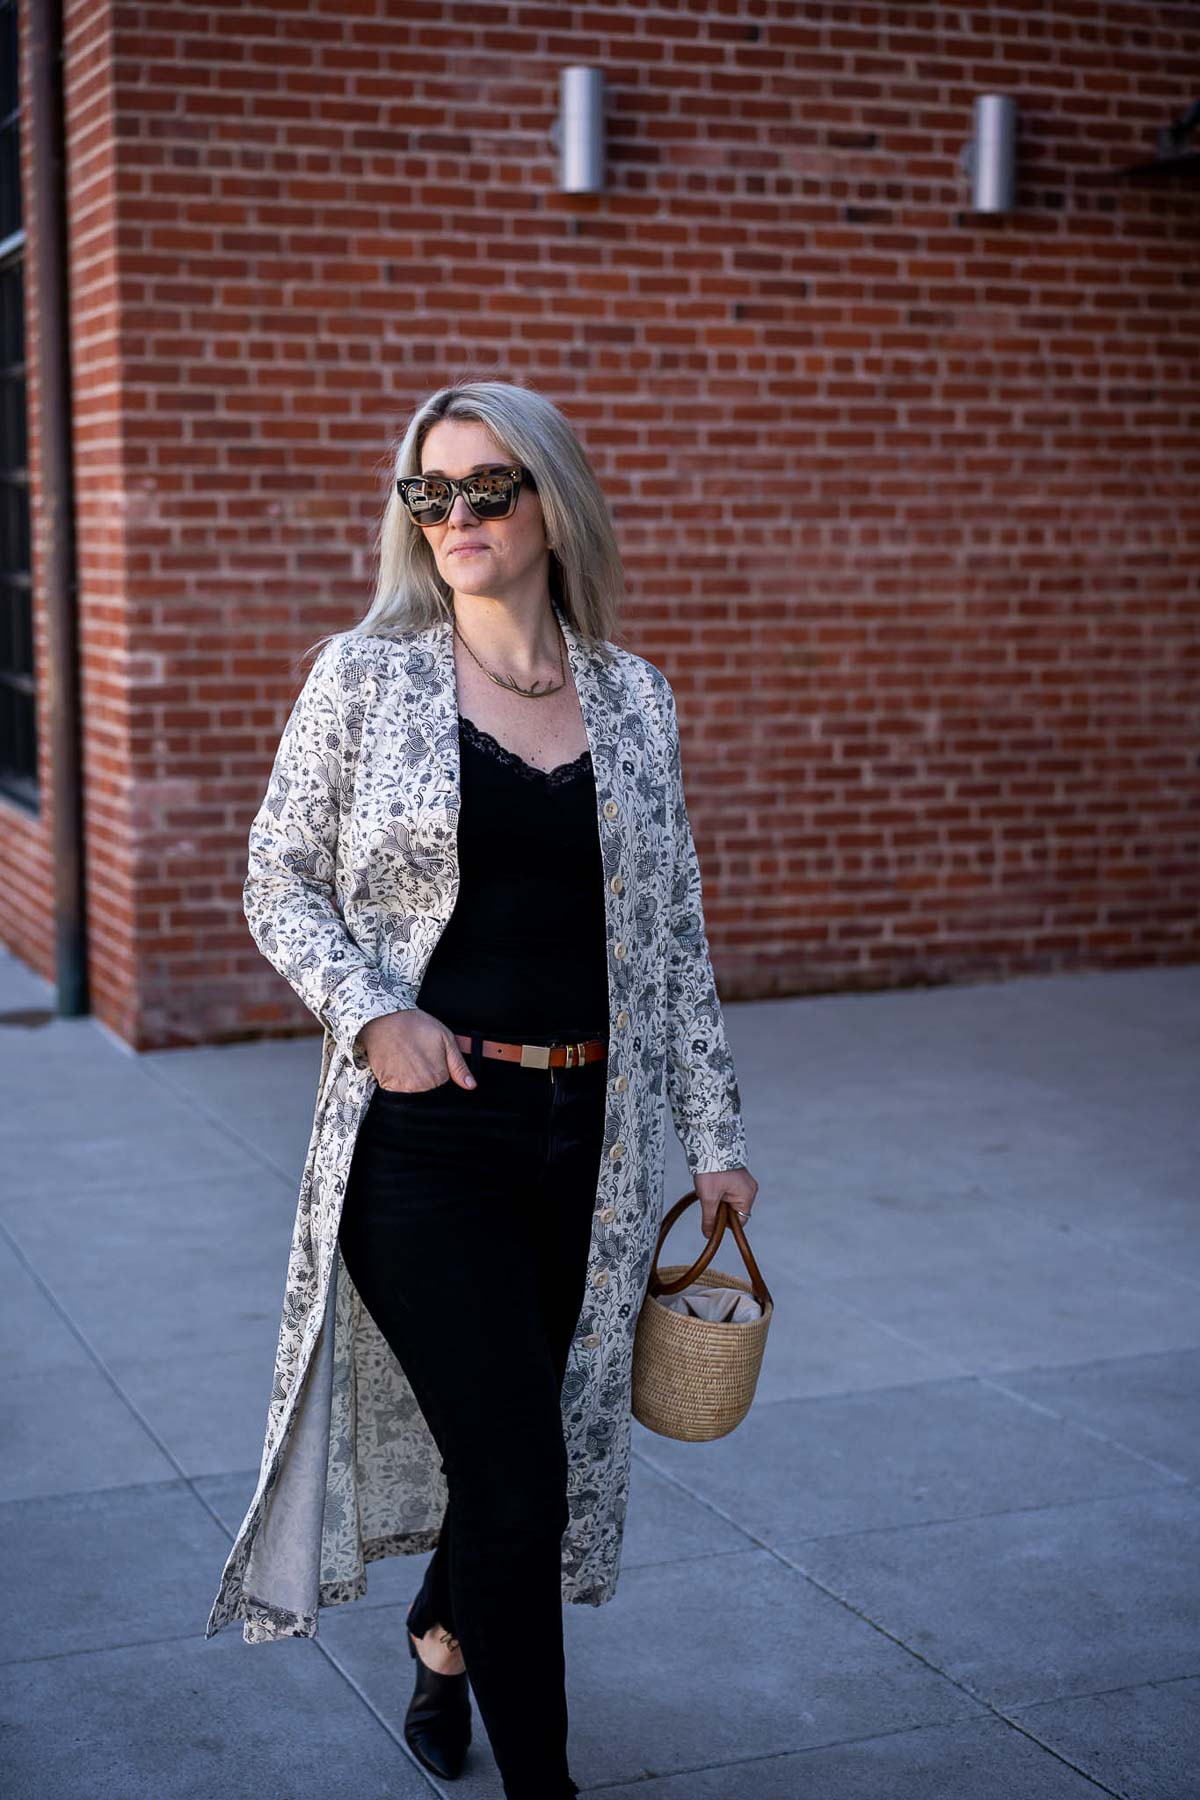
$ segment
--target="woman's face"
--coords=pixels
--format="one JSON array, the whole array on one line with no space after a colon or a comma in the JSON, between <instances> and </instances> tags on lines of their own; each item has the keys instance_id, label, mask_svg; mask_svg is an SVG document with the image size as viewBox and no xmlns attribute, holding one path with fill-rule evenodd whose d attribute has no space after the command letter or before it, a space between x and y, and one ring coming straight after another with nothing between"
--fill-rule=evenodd
<instances>
[{"instance_id":1,"label":"woman's face","mask_svg":"<svg viewBox=\"0 0 1200 1800\"><path fill-rule=\"evenodd\" d=\"M496 597L524 592L532 578L544 581L548 553L540 499L523 483L514 512L507 519L481 520L472 512L460 492L445 523L423 528L443 580L457 593ZM463 477L480 467L512 463L489 430L478 422L443 420L430 429L421 451L421 472Z\"/></svg>"}]
</instances>

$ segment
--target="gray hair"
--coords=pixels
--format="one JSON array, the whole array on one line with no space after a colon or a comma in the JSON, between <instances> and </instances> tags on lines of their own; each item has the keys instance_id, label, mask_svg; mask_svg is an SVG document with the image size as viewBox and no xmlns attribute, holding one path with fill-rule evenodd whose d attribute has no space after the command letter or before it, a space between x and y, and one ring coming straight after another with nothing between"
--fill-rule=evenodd
<instances>
[{"instance_id":1,"label":"gray hair","mask_svg":"<svg viewBox=\"0 0 1200 1800\"><path fill-rule=\"evenodd\" d=\"M533 474L550 550L549 591L573 628L607 661L606 643L614 640L624 595L624 569L606 501L580 441L564 414L543 394L530 386L501 380L464 380L439 388L417 407L395 448L388 477L388 493L376 537L377 575L372 604L352 632L371 635L421 629L450 619L452 590L440 575L421 528L412 521L395 487L395 478L421 473L421 448L431 428L443 419L481 423L494 435L502 454L527 467Z\"/></svg>"}]
</instances>

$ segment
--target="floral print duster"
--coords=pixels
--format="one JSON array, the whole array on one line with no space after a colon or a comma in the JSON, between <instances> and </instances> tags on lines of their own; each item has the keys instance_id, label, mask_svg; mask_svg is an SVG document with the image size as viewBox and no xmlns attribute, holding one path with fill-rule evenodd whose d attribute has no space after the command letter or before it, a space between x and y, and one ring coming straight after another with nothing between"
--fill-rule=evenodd
<instances>
[{"instance_id":1,"label":"floral print duster","mask_svg":"<svg viewBox=\"0 0 1200 1800\"><path fill-rule=\"evenodd\" d=\"M246 1643L318 1635L318 1608L363 1596L368 1561L434 1548L447 1495L436 1444L398 1362L355 1291L337 1247L340 1210L357 1133L376 1083L358 1036L370 1018L415 1006L424 971L456 902L459 765L457 685L450 620L417 631L343 632L322 646L285 725L264 800L251 825L243 909L256 944L326 1028L315 1109L294 1224L260 1473L221 1577L204 1636L240 1618ZM664 1094L691 1172L736 1168L747 1161L739 1095L709 956L696 853L684 801L674 694L653 664L613 643L607 660L556 607L591 749L604 880L609 990L609 1083L586 1287L561 1396L568 1460L569 1523L562 1540L562 1599L598 1606L615 1593L629 1484L632 1345L663 1211Z\"/></svg>"}]
</instances>

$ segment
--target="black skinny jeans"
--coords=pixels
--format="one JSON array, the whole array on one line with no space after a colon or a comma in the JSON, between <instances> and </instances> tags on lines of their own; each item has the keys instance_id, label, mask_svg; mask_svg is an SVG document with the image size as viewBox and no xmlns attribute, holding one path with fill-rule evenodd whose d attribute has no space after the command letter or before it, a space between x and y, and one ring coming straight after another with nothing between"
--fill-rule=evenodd
<instances>
[{"instance_id":1,"label":"black skinny jeans","mask_svg":"<svg viewBox=\"0 0 1200 1800\"><path fill-rule=\"evenodd\" d=\"M418 1638L438 1622L459 1638L468 1676L509 1800L555 1800L578 1792L568 1773L560 1540L568 1520L561 1392L569 1346L582 1306L598 1181L607 1085L607 1060L547 1072L472 1054L468 1060L479 1085L472 1091L451 1082L415 1094L377 1088L359 1128L343 1206L338 1242L350 1277L409 1381L441 1454L449 1494L439 1540L406 1621Z\"/></svg>"}]
</instances>

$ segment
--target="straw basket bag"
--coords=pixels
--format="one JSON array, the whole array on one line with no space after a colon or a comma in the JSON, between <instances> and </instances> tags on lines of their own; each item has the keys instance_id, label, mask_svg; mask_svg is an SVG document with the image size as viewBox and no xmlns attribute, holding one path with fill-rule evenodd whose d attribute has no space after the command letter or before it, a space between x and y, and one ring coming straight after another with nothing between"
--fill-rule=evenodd
<instances>
[{"instance_id":1,"label":"straw basket bag","mask_svg":"<svg viewBox=\"0 0 1200 1800\"><path fill-rule=\"evenodd\" d=\"M631 1409L635 1419L658 1434L687 1441L706 1441L728 1434L743 1420L752 1402L774 1305L748 1244L742 1223L726 1200L719 1204L713 1231L695 1264L658 1268L658 1258L671 1227L687 1207L699 1198L693 1189L674 1203L661 1223L647 1290L639 1315L634 1344ZM695 1282L706 1287L729 1287L752 1295L762 1306L761 1316L738 1324L690 1316L663 1307L654 1296L679 1292ZM708 1269L727 1226L731 1230L751 1280Z\"/></svg>"}]
</instances>

